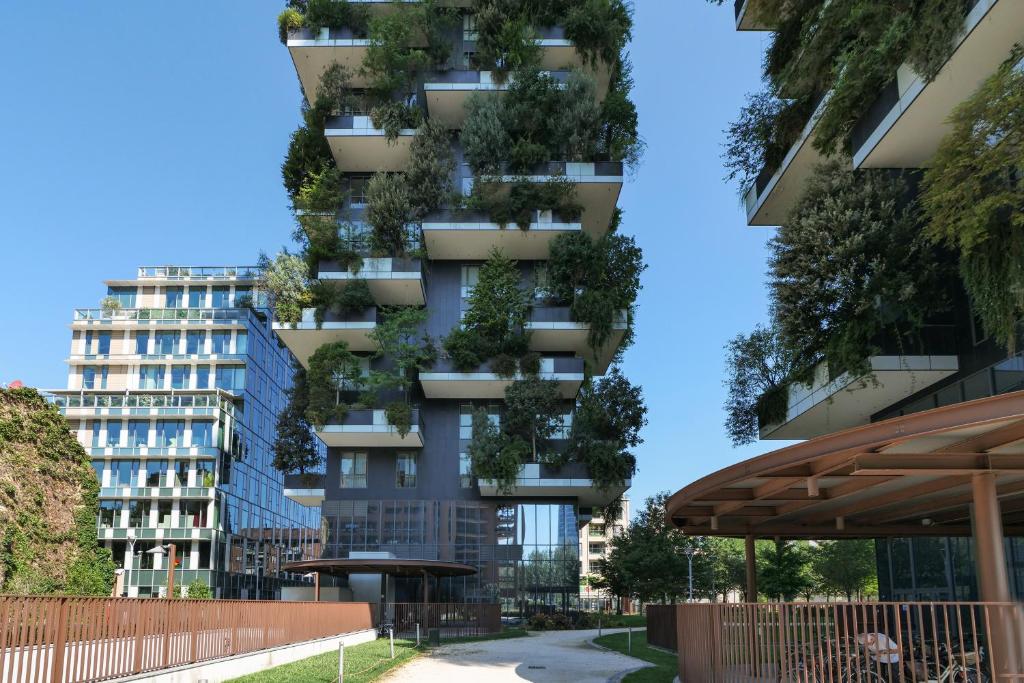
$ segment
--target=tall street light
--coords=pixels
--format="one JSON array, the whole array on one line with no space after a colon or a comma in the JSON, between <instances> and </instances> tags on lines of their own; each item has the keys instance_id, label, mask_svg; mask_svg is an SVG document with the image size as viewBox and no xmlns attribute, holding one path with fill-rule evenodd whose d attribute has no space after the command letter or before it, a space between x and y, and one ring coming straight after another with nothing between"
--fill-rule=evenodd
<instances>
[{"instance_id":1,"label":"tall street light","mask_svg":"<svg viewBox=\"0 0 1024 683\"><path fill-rule=\"evenodd\" d=\"M171 544L158 545L145 552L155 555L162 555L166 552L168 558L166 598L173 599L175 565L177 560L176 557L176 544L170 543Z\"/></svg>"},{"instance_id":2,"label":"tall street light","mask_svg":"<svg viewBox=\"0 0 1024 683\"><path fill-rule=\"evenodd\" d=\"M122 593L122 597L129 597L130 587L130 581L132 566L134 562L135 555L134 550L136 539L135 529L129 528L126 534L129 552L129 559L127 565L127 569L125 573L125 584Z\"/></svg>"},{"instance_id":3,"label":"tall street light","mask_svg":"<svg viewBox=\"0 0 1024 683\"><path fill-rule=\"evenodd\" d=\"M687 546L684 551L688 559L688 602L693 602L693 556L700 554L700 550L692 546Z\"/></svg>"}]
</instances>

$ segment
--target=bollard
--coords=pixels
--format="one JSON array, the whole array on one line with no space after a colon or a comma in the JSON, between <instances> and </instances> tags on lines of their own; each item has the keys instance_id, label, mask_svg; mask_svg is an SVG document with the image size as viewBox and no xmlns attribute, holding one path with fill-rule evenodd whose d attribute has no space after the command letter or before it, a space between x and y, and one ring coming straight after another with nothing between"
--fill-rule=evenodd
<instances>
[{"instance_id":1,"label":"bollard","mask_svg":"<svg viewBox=\"0 0 1024 683\"><path fill-rule=\"evenodd\" d=\"M338 683L343 683L344 658L344 642L339 640L339 650L338 679Z\"/></svg>"},{"instance_id":2,"label":"bollard","mask_svg":"<svg viewBox=\"0 0 1024 683\"><path fill-rule=\"evenodd\" d=\"M418 622L416 625L416 645L417 649L419 647L421 642L420 633L420 625Z\"/></svg>"},{"instance_id":3,"label":"bollard","mask_svg":"<svg viewBox=\"0 0 1024 683\"><path fill-rule=\"evenodd\" d=\"M602 633L602 624L600 616L599 615L598 622L598 637L601 637Z\"/></svg>"},{"instance_id":4,"label":"bollard","mask_svg":"<svg viewBox=\"0 0 1024 683\"><path fill-rule=\"evenodd\" d=\"M390 650L391 659L395 659L394 644L394 637L393 628L389 628Z\"/></svg>"},{"instance_id":5,"label":"bollard","mask_svg":"<svg viewBox=\"0 0 1024 683\"><path fill-rule=\"evenodd\" d=\"M632 626L629 626L627 633L627 654L631 654L631 642L632 630Z\"/></svg>"}]
</instances>

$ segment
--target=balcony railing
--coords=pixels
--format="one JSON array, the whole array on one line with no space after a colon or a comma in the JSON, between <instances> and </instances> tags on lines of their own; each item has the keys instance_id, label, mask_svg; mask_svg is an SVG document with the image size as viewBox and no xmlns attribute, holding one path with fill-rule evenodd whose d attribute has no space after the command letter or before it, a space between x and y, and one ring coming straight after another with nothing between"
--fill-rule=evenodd
<instances>
[{"instance_id":1,"label":"balcony railing","mask_svg":"<svg viewBox=\"0 0 1024 683\"><path fill-rule=\"evenodd\" d=\"M46 394L46 400L60 408L217 408L234 415L235 406L229 396L218 390L214 393L199 393L195 394L183 393L149 394L150 393L106 394L83 393L79 394Z\"/></svg>"},{"instance_id":2,"label":"balcony railing","mask_svg":"<svg viewBox=\"0 0 1024 683\"><path fill-rule=\"evenodd\" d=\"M257 266L143 266L138 268L138 279L179 279L183 280L196 279L216 280L251 279L257 278L261 271Z\"/></svg>"},{"instance_id":3,"label":"balcony railing","mask_svg":"<svg viewBox=\"0 0 1024 683\"><path fill-rule=\"evenodd\" d=\"M148 322L161 321L237 321L245 319L250 313L249 309L241 308L144 308L108 309L93 308L89 309L74 309L74 321L144 321Z\"/></svg>"},{"instance_id":4,"label":"balcony railing","mask_svg":"<svg viewBox=\"0 0 1024 683\"><path fill-rule=\"evenodd\" d=\"M326 476L325 473L320 473L309 472L302 474L284 474L284 489L324 489Z\"/></svg>"},{"instance_id":5,"label":"balcony railing","mask_svg":"<svg viewBox=\"0 0 1024 683\"><path fill-rule=\"evenodd\" d=\"M1016 681L1024 678L1020 659L1024 651L1024 603L947 602L943 603L888 602L884 603L819 603L689 604L676 606L679 678L685 681L741 681L751 683L786 681Z\"/></svg>"}]
</instances>

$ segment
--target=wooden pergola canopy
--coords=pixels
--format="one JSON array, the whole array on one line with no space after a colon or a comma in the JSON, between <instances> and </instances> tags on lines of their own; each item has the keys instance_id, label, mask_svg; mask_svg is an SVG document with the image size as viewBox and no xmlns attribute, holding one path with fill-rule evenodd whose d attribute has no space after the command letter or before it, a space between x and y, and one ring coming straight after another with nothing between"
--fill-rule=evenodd
<instances>
[{"instance_id":1,"label":"wooden pergola canopy","mask_svg":"<svg viewBox=\"0 0 1024 683\"><path fill-rule=\"evenodd\" d=\"M971 536L972 476L979 474L994 474L1005 535L1024 535L1024 392L1016 392L873 423L813 439L742 462L704 477L674 494L667 503L667 517L674 525L692 535L798 538L868 538L902 536Z\"/></svg>"}]
</instances>

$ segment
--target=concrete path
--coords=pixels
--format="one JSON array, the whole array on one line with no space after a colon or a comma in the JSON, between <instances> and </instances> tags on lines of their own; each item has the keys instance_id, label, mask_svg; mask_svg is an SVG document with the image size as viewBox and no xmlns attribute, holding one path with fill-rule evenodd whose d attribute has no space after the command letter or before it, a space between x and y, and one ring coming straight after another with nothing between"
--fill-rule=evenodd
<instances>
[{"instance_id":1,"label":"concrete path","mask_svg":"<svg viewBox=\"0 0 1024 683\"><path fill-rule=\"evenodd\" d=\"M604 683L617 680L626 672L650 665L642 660L596 648L589 642L598 635L596 630L546 632L526 637L442 646L393 672L382 680L387 683L485 683L509 681L529 681L533 683ZM623 630L605 629L604 634Z\"/></svg>"}]
</instances>

